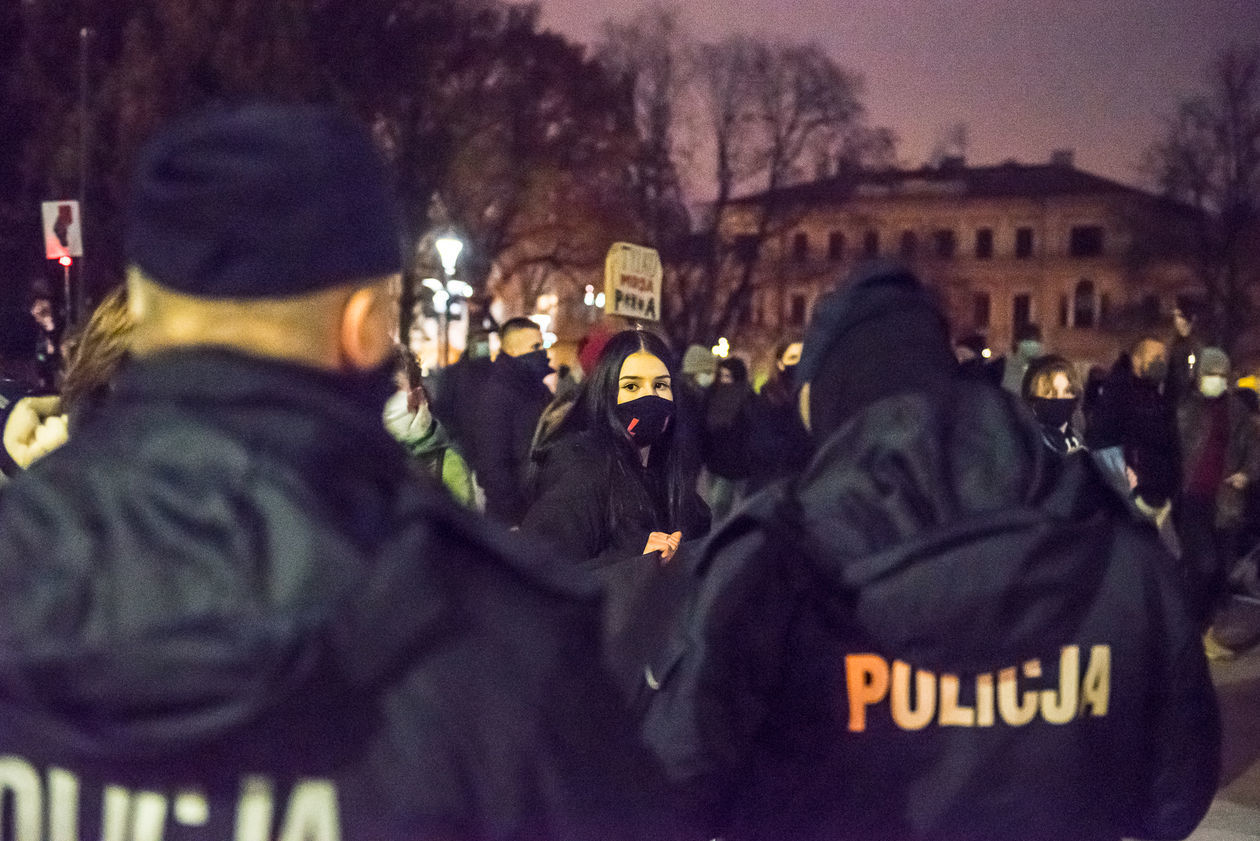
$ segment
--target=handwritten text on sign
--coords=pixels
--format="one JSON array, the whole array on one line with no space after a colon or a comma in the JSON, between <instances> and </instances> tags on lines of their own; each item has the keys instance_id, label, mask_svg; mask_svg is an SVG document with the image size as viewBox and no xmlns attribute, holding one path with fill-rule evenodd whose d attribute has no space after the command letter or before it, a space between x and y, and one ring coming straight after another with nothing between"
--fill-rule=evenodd
<instances>
[{"instance_id":1,"label":"handwritten text on sign","mask_svg":"<svg viewBox=\"0 0 1260 841\"><path fill-rule=\"evenodd\" d=\"M609 314L638 319L656 321L660 319L662 268L658 253L653 249L626 243L613 243L606 260L605 287L605 309Z\"/></svg>"}]
</instances>

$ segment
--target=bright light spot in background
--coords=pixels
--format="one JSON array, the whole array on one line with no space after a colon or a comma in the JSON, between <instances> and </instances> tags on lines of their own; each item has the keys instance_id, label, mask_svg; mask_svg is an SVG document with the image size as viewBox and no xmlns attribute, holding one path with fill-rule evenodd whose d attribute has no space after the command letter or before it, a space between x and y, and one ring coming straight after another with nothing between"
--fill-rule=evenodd
<instances>
[{"instance_id":1,"label":"bright light spot in background","mask_svg":"<svg viewBox=\"0 0 1260 841\"><path fill-rule=\"evenodd\" d=\"M557 340L557 337L555 333L548 332L544 332L543 336L544 342L544 348L549 348L553 346Z\"/></svg>"},{"instance_id":2,"label":"bright light spot in background","mask_svg":"<svg viewBox=\"0 0 1260 841\"><path fill-rule=\"evenodd\" d=\"M711 348L711 351L713 355L724 359L728 357L730 352L730 345L728 341L725 337L721 337L716 345Z\"/></svg>"},{"instance_id":3,"label":"bright light spot in background","mask_svg":"<svg viewBox=\"0 0 1260 841\"><path fill-rule=\"evenodd\" d=\"M444 291L443 284L438 279L430 277L422 279L422 285L423 287L435 292Z\"/></svg>"},{"instance_id":4,"label":"bright light spot in background","mask_svg":"<svg viewBox=\"0 0 1260 841\"><path fill-rule=\"evenodd\" d=\"M72 263L72 258L64 255L59 258L59 263L64 267L69 267Z\"/></svg>"},{"instance_id":5,"label":"bright light spot in background","mask_svg":"<svg viewBox=\"0 0 1260 841\"><path fill-rule=\"evenodd\" d=\"M550 327L552 319L551 315L544 313L536 313L529 316L529 319L537 324L542 332L546 333Z\"/></svg>"},{"instance_id":6,"label":"bright light spot in background","mask_svg":"<svg viewBox=\"0 0 1260 841\"><path fill-rule=\"evenodd\" d=\"M595 297L594 287L589 284L585 286L584 304L587 306L591 306L595 305L596 298Z\"/></svg>"},{"instance_id":7,"label":"bright light spot in background","mask_svg":"<svg viewBox=\"0 0 1260 841\"><path fill-rule=\"evenodd\" d=\"M1188 363L1189 367L1193 367L1196 362L1196 355L1192 353L1188 357Z\"/></svg>"},{"instance_id":8,"label":"bright light spot in background","mask_svg":"<svg viewBox=\"0 0 1260 841\"><path fill-rule=\"evenodd\" d=\"M992 358L992 351L988 348L984 348L981 353L981 356L986 359Z\"/></svg>"},{"instance_id":9,"label":"bright light spot in background","mask_svg":"<svg viewBox=\"0 0 1260 841\"><path fill-rule=\"evenodd\" d=\"M595 302L595 306L600 308L604 307L606 298L604 292L600 292L596 295Z\"/></svg>"}]
</instances>

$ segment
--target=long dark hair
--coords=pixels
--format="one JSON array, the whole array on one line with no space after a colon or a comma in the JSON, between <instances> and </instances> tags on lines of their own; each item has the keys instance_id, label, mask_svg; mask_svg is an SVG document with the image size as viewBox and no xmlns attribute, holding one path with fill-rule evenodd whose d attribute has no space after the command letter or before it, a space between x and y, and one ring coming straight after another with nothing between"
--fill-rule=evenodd
<instances>
[{"instance_id":1,"label":"long dark hair","mask_svg":"<svg viewBox=\"0 0 1260 841\"><path fill-rule=\"evenodd\" d=\"M665 341L654 333L642 330L627 330L614 335L604 348L592 372L581 384L573 407L555 432L555 439L569 432L586 431L600 447L613 454L611 482L633 482L633 472L642 469L638 450L622 428L615 411L623 362L632 354L642 351L659 358L668 369L675 397L675 417L665 435L651 447L647 468L649 489L657 499L652 500L668 520L670 531L682 528L685 504L694 492L699 468L699 456L694 437L690 407L682 400L681 383L675 358ZM620 512L609 510L610 523L616 521ZM614 508L621 495L614 493L609 496Z\"/></svg>"}]
</instances>

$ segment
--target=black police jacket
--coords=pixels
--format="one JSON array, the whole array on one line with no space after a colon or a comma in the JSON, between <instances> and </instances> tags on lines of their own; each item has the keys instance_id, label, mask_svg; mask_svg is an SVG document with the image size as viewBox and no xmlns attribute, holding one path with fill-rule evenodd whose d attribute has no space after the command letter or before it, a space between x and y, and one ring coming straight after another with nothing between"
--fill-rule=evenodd
<instances>
[{"instance_id":1,"label":"black police jacket","mask_svg":"<svg viewBox=\"0 0 1260 841\"><path fill-rule=\"evenodd\" d=\"M407 469L406 453L382 429L375 389L350 387L347 379L210 349L164 354L126 368L109 403L68 443L9 486L0 501L0 779L22 838L222 841L649 837L667 833L671 819L613 692L597 668L598 606L560 565L541 564L527 547L468 515Z\"/></svg>"},{"instance_id":2,"label":"black police jacket","mask_svg":"<svg viewBox=\"0 0 1260 841\"><path fill-rule=\"evenodd\" d=\"M714 534L697 567L700 589L684 620L686 630L649 664L640 687L647 735L677 783L686 789L717 832L730 839L1053 839L1180 838L1191 832L1211 802L1218 774L1219 722L1200 639L1183 603L1171 562L1152 529L1133 520L1084 456L1057 457L1041 445L1036 429L1009 396L985 384L964 384L938 404L921 395L894 395L860 412L825 442L798 484L769 488Z\"/></svg>"}]
</instances>

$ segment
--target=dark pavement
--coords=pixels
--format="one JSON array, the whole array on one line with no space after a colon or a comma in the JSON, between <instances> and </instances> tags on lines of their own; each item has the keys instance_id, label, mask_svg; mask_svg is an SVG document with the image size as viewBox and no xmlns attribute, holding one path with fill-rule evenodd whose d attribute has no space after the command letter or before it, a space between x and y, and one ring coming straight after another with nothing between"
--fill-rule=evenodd
<instances>
[{"instance_id":1,"label":"dark pavement","mask_svg":"<svg viewBox=\"0 0 1260 841\"><path fill-rule=\"evenodd\" d=\"M1223 641L1241 645L1250 644L1250 648L1234 659L1212 662L1212 672L1222 712L1224 735L1221 788L1205 820L1190 837L1194 841L1247 841L1260 838L1260 645L1255 644L1260 632L1260 600L1235 599L1217 622L1216 633Z\"/></svg>"}]
</instances>

